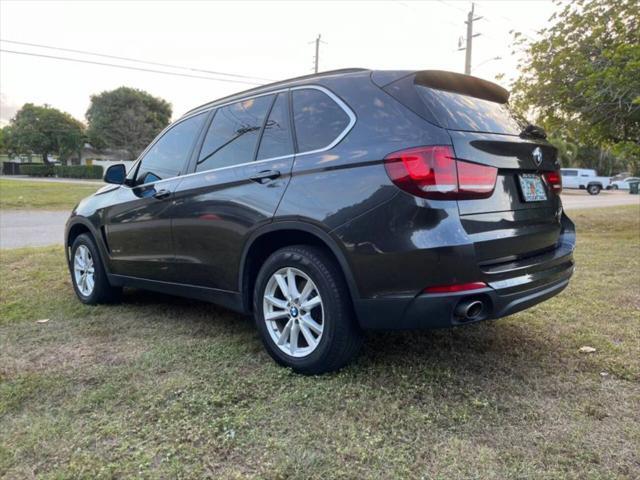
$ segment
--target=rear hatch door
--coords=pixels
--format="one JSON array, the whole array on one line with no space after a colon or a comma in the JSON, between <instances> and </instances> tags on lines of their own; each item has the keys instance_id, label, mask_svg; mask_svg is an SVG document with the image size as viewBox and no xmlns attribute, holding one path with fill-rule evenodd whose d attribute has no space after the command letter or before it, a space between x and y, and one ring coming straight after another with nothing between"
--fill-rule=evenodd
<instances>
[{"instance_id":1,"label":"rear hatch door","mask_svg":"<svg viewBox=\"0 0 640 480\"><path fill-rule=\"evenodd\" d=\"M478 260L487 265L534 255L556 248L560 233L560 199L542 179L541 172L555 169L556 150L552 146L505 135L456 131L450 131L456 158L499 168L495 188L490 198L458 201L462 224L465 230L474 240ZM538 198L532 201L525 196L525 189L532 187L529 182L540 182L544 191L545 200ZM543 159L539 166L533 158L535 150L538 157L540 151Z\"/></svg>"},{"instance_id":2,"label":"rear hatch door","mask_svg":"<svg viewBox=\"0 0 640 480\"><path fill-rule=\"evenodd\" d=\"M507 102L509 93L497 85L474 77L446 72L427 71L416 73L385 87L387 91L428 121L444 128L449 132L456 157L461 160L496 167L498 172L495 190L491 196L483 199L459 200L458 204L463 227L473 240L479 262L488 265L530 256L555 248L560 234L560 199L543 178L543 171L558 171L557 150L543 138L544 133L531 127L511 110Z\"/></svg>"}]
</instances>

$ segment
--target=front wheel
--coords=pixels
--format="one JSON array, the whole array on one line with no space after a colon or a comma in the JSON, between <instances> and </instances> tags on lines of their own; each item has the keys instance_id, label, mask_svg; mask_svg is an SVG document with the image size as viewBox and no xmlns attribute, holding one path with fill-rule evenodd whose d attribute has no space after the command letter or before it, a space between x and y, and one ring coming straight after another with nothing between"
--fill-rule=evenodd
<instances>
[{"instance_id":1,"label":"front wheel","mask_svg":"<svg viewBox=\"0 0 640 480\"><path fill-rule=\"evenodd\" d=\"M98 249L92 237L87 234L81 234L74 241L71 248L70 267L73 286L76 294L80 301L87 304L110 303L119 300L122 290L120 287L113 287L110 285L99 255Z\"/></svg>"},{"instance_id":2,"label":"front wheel","mask_svg":"<svg viewBox=\"0 0 640 480\"><path fill-rule=\"evenodd\" d=\"M598 185L589 185L587 188L587 190L590 195L598 195L600 192L601 191L601 187Z\"/></svg>"},{"instance_id":3,"label":"front wheel","mask_svg":"<svg viewBox=\"0 0 640 480\"><path fill-rule=\"evenodd\" d=\"M362 343L362 334L354 318L347 287L337 264L323 249L303 245L282 248L271 255L263 265L257 277L254 293L254 317L266 349L275 361L282 365L290 367L296 372L306 374L320 374L339 369L349 363L357 354Z\"/></svg>"}]
</instances>

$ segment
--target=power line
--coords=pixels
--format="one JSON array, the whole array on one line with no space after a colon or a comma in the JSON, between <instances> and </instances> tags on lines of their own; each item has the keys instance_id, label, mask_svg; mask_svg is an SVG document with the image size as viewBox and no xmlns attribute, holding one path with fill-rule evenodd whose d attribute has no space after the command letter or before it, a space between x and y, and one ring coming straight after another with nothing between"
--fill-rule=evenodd
<instances>
[{"instance_id":1,"label":"power line","mask_svg":"<svg viewBox=\"0 0 640 480\"><path fill-rule=\"evenodd\" d=\"M515 29L514 25L517 23L515 21L503 15L498 15L498 20L506 25L508 22L514 31ZM455 9L461 12L467 12L462 8L451 4L443 0L435 0L440 3L453 9ZM484 33L483 35L496 41L504 41L491 35ZM490 18L484 13L483 19L490 22L496 22ZM531 40L535 40L534 38L524 32L520 32L525 36ZM528 31L533 32L532 29Z\"/></svg>"},{"instance_id":2,"label":"power line","mask_svg":"<svg viewBox=\"0 0 640 480\"><path fill-rule=\"evenodd\" d=\"M133 58L100 53L83 50L73 49L33 43L10 40L4 39L0 39L1 42L9 43L19 45L35 47L48 49L89 55L133 62L151 65L173 68L187 70L197 72L228 76L237 78L241 78L257 80L262 80L271 82L275 80L260 77L250 76L209 70L175 65L143 60Z\"/></svg>"},{"instance_id":3,"label":"power line","mask_svg":"<svg viewBox=\"0 0 640 480\"><path fill-rule=\"evenodd\" d=\"M210 77L198 75L194 75L183 73L173 72L130 66L107 63L94 61L40 54L18 51L4 49L0 48L0 52L21 55L38 57L72 62L97 65L123 69L163 74L167 75L185 77L203 79L231 83L237 83L251 85L263 85L262 83L240 80Z\"/></svg>"},{"instance_id":4,"label":"power line","mask_svg":"<svg viewBox=\"0 0 640 480\"><path fill-rule=\"evenodd\" d=\"M466 9L465 11L463 8L449 4L450 3L443 1L445 0L436 0L440 3L451 8L457 9L458 10L464 13L466 13Z\"/></svg>"},{"instance_id":5,"label":"power line","mask_svg":"<svg viewBox=\"0 0 640 480\"><path fill-rule=\"evenodd\" d=\"M516 31L516 22L512 19L500 14L493 14L497 17L497 21L501 22L506 25L508 24L511 28L511 31ZM535 38L523 31L520 31L521 34L526 37L530 40L535 41ZM484 16L487 21L494 23L496 21L486 16L486 14ZM528 29L530 33L538 33L533 30Z\"/></svg>"},{"instance_id":6,"label":"power line","mask_svg":"<svg viewBox=\"0 0 640 480\"><path fill-rule=\"evenodd\" d=\"M502 60L502 57L500 56L496 56L491 58L490 58L483 61L473 66L473 69L475 69L492 61L501 60Z\"/></svg>"},{"instance_id":7,"label":"power line","mask_svg":"<svg viewBox=\"0 0 640 480\"><path fill-rule=\"evenodd\" d=\"M423 11L419 11L421 10L417 8L416 9L414 4L410 4L403 2L400 0L389 0L391 1L395 4L401 6L405 8L411 9L418 13L418 14L423 15L424 13ZM438 19L438 22L441 23L443 22L457 27L458 25L449 20ZM437 0L439 1L445 5L450 7L457 8L447 4L441 0Z\"/></svg>"}]
</instances>

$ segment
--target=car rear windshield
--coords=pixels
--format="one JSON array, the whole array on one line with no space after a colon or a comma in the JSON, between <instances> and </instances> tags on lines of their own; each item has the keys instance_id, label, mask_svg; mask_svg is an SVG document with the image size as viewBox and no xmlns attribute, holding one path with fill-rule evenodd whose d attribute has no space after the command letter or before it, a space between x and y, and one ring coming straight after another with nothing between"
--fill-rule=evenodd
<instances>
[{"instance_id":1,"label":"car rear windshield","mask_svg":"<svg viewBox=\"0 0 640 480\"><path fill-rule=\"evenodd\" d=\"M416 84L414 86L423 103L440 125L446 128L454 130L496 133L500 134L519 135L527 123L513 113L507 103L499 103L459 93L445 91Z\"/></svg>"}]
</instances>

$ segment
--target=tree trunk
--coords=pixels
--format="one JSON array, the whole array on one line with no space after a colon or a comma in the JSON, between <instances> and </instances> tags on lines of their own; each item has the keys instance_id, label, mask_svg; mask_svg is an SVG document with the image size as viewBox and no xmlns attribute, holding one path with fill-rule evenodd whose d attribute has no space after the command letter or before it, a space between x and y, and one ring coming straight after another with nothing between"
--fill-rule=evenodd
<instances>
[{"instance_id":1,"label":"tree trunk","mask_svg":"<svg viewBox=\"0 0 640 480\"><path fill-rule=\"evenodd\" d=\"M45 165L49 165L50 163L48 159L48 152L43 152L42 155L43 162Z\"/></svg>"}]
</instances>

